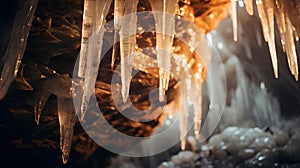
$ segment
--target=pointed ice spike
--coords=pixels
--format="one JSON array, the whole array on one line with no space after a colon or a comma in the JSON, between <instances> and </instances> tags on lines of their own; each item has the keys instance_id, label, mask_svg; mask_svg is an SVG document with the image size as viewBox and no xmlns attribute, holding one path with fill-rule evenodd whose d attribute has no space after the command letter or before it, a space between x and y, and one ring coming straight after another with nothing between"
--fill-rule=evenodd
<instances>
[{"instance_id":1,"label":"pointed ice spike","mask_svg":"<svg viewBox=\"0 0 300 168\"><path fill-rule=\"evenodd\" d=\"M137 19L137 14L136 16L138 0L134 0L132 1L125 1L124 6L124 15L126 15L121 20L120 40L120 44L121 66L121 76L122 88L121 90L122 94L123 102L126 102L129 94L130 84L131 80L132 66L132 62L135 51L136 41Z\"/></svg>"},{"instance_id":2,"label":"pointed ice spike","mask_svg":"<svg viewBox=\"0 0 300 168\"><path fill-rule=\"evenodd\" d=\"M194 81L198 83L193 84L197 86L198 87L194 89L198 91L198 95L197 98L192 101L194 101L193 104L196 105L198 104L200 106L195 109L194 110L194 134L197 140L201 139L200 138L201 123L202 115L202 79Z\"/></svg>"},{"instance_id":3,"label":"pointed ice spike","mask_svg":"<svg viewBox=\"0 0 300 168\"><path fill-rule=\"evenodd\" d=\"M81 113L80 118L82 121L84 117L89 104L90 97L94 92L94 87L98 73L98 69L99 67L102 47L104 32L104 28L102 27L106 20L105 19L108 12L111 4L111 0L96 0L94 6L93 10L95 10L93 13L91 26L92 24L92 30L93 30L91 35L88 39L88 44L86 54L86 61L84 61L86 64L86 69L84 72L83 94L83 96L81 106Z\"/></svg>"},{"instance_id":4,"label":"pointed ice spike","mask_svg":"<svg viewBox=\"0 0 300 168\"><path fill-rule=\"evenodd\" d=\"M181 145L181 149L184 150L185 150L186 144L187 126L187 122L189 110L188 95L188 93L186 81L181 81L180 85L181 85L181 104L179 115L179 123L180 131Z\"/></svg>"},{"instance_id":5,"label":"pointed ice spike","mask_svg":"<svg viewBox=\"0 0 300 168\"><path fill-rule=\"evenodd\" d=\"M160 80L159 85L159 99L160 101L164 101L164 96L165 92L168 88L170 67L170 62L172 51L173 40L175 31L175 22L174 13L178 6L178 0L164 0L160 1L154 0L149 0L151 6L153 11L156 11L154 14L156 24L156 46L157 56L159 71L159 76ZM158 13L157 11L162 12L163 13Z\"/></svg>"},{"instance_id":6,"label":"pointed ice spike","mask_svg":"<svg viewBox=\"0 0 300 168\"><path fill-rule=\"evenodd\" d=\"M266 14L264 10L264 5L262 1L263 0L256 0L256 4L260 20L261 20L262 27L263 33L264 38L267 43L269 40L269 27Z\"/></svg>"},{"instance_id":7,"label":"pointed ice spike","mask_svg":"<svg viewBox=\"0 0 300 168\"><path fill-rule=\"evenodd\" d=\"M288 60L289 66L290 69L296 80L298 81L298 67L297 56L293 33L293 28L291 23L289 19L287 17L286 20L286 30L285 34L286 48L286 52Z\"/></svg>"},{"instance_id":8,"label":"pointed ice spike","mask_svg":"<svg viewBox=\"0 0 300 168\"><path fill-rule=\"evenodd\" d=\"M43 86L41 89L37 91L34 104L34 109L35 123L36 121L37 125L39 125L40 119L40 118L42 111L44 108L50 96L50 94Z\"/></svg>"},{"instance_id":9,"label":"pointed ice spike","mask_svg":"<svg viewBox=\"0 0 300 168\"><path fill-rule=\"evenodd\" d=\"M3 67L2 68L0 67L2 70L0 73L0 100L3 99L7 92L11 84L17 75L17 74L26 46L27 39L31 25L34 15L38 1L39 0L28 0L23 2L22 3L22 7L16 14L10 37L10 39L4 54L0 61L0 66L2 63Z\"/></svg>"},{"instance_id":10,"label":"pointed ice spike","mask_svg":"<svg viewBox=\"0 0 300 168\"><path fill-rule=\"evenodd\" d=\"M234 41L237 41L238 37L237 22L237 0L231 0L230 13L231 18L232 22L233 30L233 37Z\"/></svg>"},{"instance_id":11,"label":"pointed ice spike","mask_svg":"<svg viewBox=\"0 0 300 168\"><path fill-rule=\"evenodd\" d=\"M96 3L96 1L94 0L85 0L84 3L83 17L82 28L81 47L80 54L78 72L78 76L80 77L84 77L85 70L86 66L86 61L88 44L88 40L91 35L93 31L93 19L95 11Z\"/></svg>"},{"instance_id":12,"label":"pointed ice spike","mask_svg":"<svg viewBox=\"0 0 300 168\"><path fill-rule=\"evenodd\" d=\"M273 68L275 78L278 78L278 68L276 48L275 39L274 22L274 5L275 5L273 0L263 0L263 5L265 12L267 22L268 24L269 30L268 34L269 33L268 37L269 37L268 41L269 49L271 57Z\"/></svg>"},{"instance_id":13,"label":"pointed ice spike","mask_svg":"<svg viewBox=\"0 0 300 168\"><path fill-rule=\"evenodd\" d=\"M253 0L244 0L245 7L247 12L249 15L253 15L254 14L253 9Z\"/></svg>"},{"instance_id":14,"label":"pointed ice spike","mask_svg":"<svg viewBox=\"0 0 300 168\"><path fill-rule=\"evenodd\" d=\"M280 1L276 2L276 4L274 8L275 11L274 12L276 19L277 26L279 30L280 34L281 42L283 51L285 52L285 34L284 36L285 30L285 20L284 9L282 5L278 2Z\"/></svg>"},{"instance_id":15,"label":"pointed ice spike","mask_svg":"<svg viewBox=\"0 0 300 168\"><path fill-rule=\"evenodd\" d=\"M73 104L73 99L71 98L63 98L57 97L58 116L60 128L60 148L62 152L62 159L64 164L66 164L69 158L72 142L73 132L76 120L76 116L75 111Z\"/></svg>"},{"instance_id":16,"label":"pointed ice spike","mask_svg":"<svg viewBox=\"0 0 300 168\"><path fill-rule=\"evenodd\" d=\"M115 0L114 3L114 38L113 47L112 56L111 65L112 69L114 67L114 63L116 58L116 44L118 40L118 36L121 28L121 17L123 16L124 12L124 6L125 0Z\"/></svg>"},{"instance_id":17,"label":"pointed ice spike","mask_svg":"<svg viewBox=\"0 0 300 168\"><path fill-rule=\"evenodd\" d=\"M97 0L85 0L84 3L83 20L82 27L82 31L81 46L79 62L78 75L80 77L84 77L85 71L87 64L87 57L89 38L92 34L99 30L102 25L107 13L106 10L109 10L111 2L111 0L107 1L108 0L101 0L103 1Z\"/></svg>"}]
</instances>

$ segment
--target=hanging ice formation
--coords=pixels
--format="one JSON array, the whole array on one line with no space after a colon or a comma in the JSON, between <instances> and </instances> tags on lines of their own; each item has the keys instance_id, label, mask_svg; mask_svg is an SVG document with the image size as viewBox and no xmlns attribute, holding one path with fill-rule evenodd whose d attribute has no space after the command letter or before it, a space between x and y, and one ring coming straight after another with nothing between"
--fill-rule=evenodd
<instances>
[{"instance_id":1,"label":"hanging ice formation","mask_svg":"<svg viewBox=\"0 0 300 168\"><path fill-rule=\"evenodd\" d=\"M133 0L131 1L125 1L124 4L124 18L123 16L121 20L120 39L120 44L121 66L121 76L122 88L121 90L124 104L127 100L129 93L131 79L132 67L132 61L135 54L136 39L137 21L137 16L136 14L137 10L137 6L138 0Z\"/></svg>"},{"instance_id":2,"label":"hanging ice formation","mask_svg":"<svg viewBox=\"0 0 300 168\"><path fill-rule=\"evenodd\" d=\"M233 30L233 37L234 41L237 41L238 36L238 32L237 28L238 30L237 21L237 10L236 8L237 4L237 0L231 0L230 10L229 11L232 22Z\"/></svg>"},{"instance_id":3,"label":"hanging ice formation","mask_svg":"<svg viewBox=\"0 0 300 168\"><path fill-rule=\"evenodd\" d=\"M176 9L178 5L178 0L164 0L160 1L154 0L149 0L151 6L153 11L155 11L154 15L155 19L156 33L156 46L157 56L159 71L159 100L162 101L164 100L164 94L167 89L168 89L170 66L170 61L172 53L172 49L173 41L175 30L175 21L174 14Z\"/></svg>"},{"instance_id":4,"label":"hanging ice formation","mask_svg":"<svg viewBox=\"0 0 300 168\"><path fill-rule=\"evenodd\" d=\"M34 110L35 122L36 122L38 126L40 122L40 118L42 111L48 100L48 99L50 96L51 95L50 92L47 91L44 85L37 91L34 103Z\"/></svg>"},{"instance_id":5,"label":"hanging ice formation","mask_svg":"<svg viewBox=\"0 0 300 168\"><path fill-rule=\"evenodd\" d=\"M275 77L278 78L278 65L276 48L274 27L275 21L275 17L278 28L280 32L280 36L283 50L286 53L289 67L291 72L294 76L298 82L299 71L298 66L296 49L295 44L295 40L298 41L299 39L295 28L291 21L288 13L290 9L287 8L289 1L279 0L255 0L256 5L258 14L261 21L264 39L268 44L272 62L274 74ZM236 9L236 0L232 0L231 5L230 11L231 17L233 24L234 40L238 39L237 38ZM244 0L245 8L249 15L254 15L253 4L253 0ZM289 5L289 8L294 8L299 11L299 4L295 6Z\"/></svg>"},{"instance_id":6,"label":"hanging ice formation","mask_svg":"<svg viewBox=\"0 0 300 168\"><path fill-rule=\"evenodd\" d=\"M44 108L51 94L55 95L57 98L58 116L60 128L60 148L62 152L62 157L63 163L67 163L69 157L71 146L73 134L74 127L76 122L76 116L75 109L73 104L72 87L71 89L72 84L72 80L68 74L59 74L55 71L51 70L47 68L46 69L51 76L45 78L45 80L40 83L41 87L35 89L37 90L34 105L35 120L37 124L39 124L42 111Z\"/></svg>"},{"instance_id":7,"label":"hanging ice formation","mask_svg":"<svg viewBox=\"0 0 300 168\"><path fill-rule=\"evenodd\" d=\"M57 97L58 116L59 120L60 130L60 148L62 152L62 159L64 164L66 164L69 158L70 152L71 147L72 143L73 132L76 120L76 116L75 111L73 104L73 100L72 97L70 98Z\"/></svg>"},{"instance_id":8,"label":"hanging ice formation","mask_svg":"<svg viewBox=\"0 0 300 168\"><path fill-rule=\"evenodd\" d=\"M0 100L3 99L8 90L10 85L13 81L17 75L17 74L26 46L27 39L36 8L37 4L38 4L38 0L30 0L22 2L24 3L21 10L16 14L14 22L10 36L11 37L8 44L5 52L3 57L2 57L0 61L0 65L2 64L3 65L2 70L0 73Z\"/></svg>"},{"instance_id":9,"label":"hanging ice formation","mask_svg":"<svg viewBox=\"0 0 300 168\"><path fill-rule=\"evenodd\" d=\"M118 40L119 34L121 27L121 17L123 16L124 12L124 6L125 0L115 0L114 3L114 36L113 47L112 56L111 65L112 69L114 67L114 63L116 58L116 44Z\"/></svg>"},{"instance_id":10,"label":"hanging ice formation","mask_svg":"<svg viewBox=\"0 0 300 168\"><path fill-rule=\"evenodd\" d=\"M275 77L278 78L278 67L276 49L275 39L274 24L274 10L273 5L275 5L273 0L267 0L261 1L263 0L257 0L256 3L259 16L260 17L263 30L263 35L266 42L268 43L273 67Z\"/></svg>"},{"instance_id":11,"label":"hanging ice formation","mask_svg":"<svg viewBox=\"0 0 300 168\"><path fill-rule=\"evenodd\" d=\"M100 58L102 47L104 32L103 26L106 20L105 19L108 12L111 4L111 0L85 0L84 12L83 21L82 43L83 45L81 49L79 63L78 76L83 78L84 82L83 83L83 93L81 107L80 119L83 120L85 114L88 107L90 97L94 91L94 87L96 79L98 73L98 69L100 61Z\"/></svg>"}]
</instances>

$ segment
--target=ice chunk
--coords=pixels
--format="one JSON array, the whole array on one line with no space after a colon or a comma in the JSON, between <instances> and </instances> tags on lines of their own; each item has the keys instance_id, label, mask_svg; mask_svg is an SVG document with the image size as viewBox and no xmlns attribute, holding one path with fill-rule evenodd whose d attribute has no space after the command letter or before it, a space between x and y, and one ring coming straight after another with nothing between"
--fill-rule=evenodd
<instances>
[{"instance_id":1,"label":"ice chunk","mask_svg":"<svg viewBox=\"0 0 300 168\"><path fill-rule=\"evenodd\" d=\"M38 0L29 0L23 2L21 10L17 12L14 22L10 36L10 40L7 47L5 52L4 55L0 61L0 66L2 63L3 67L0 75L0 100L3 99L10 85L16 77L26 46L27 39L31 25L34 15Z\"/></svg>"},{"instance_id":2,"label":"ice chunk","mask_svg":"<svg viewBox=\"0 0 300 168\"><path fill-rule=\"evenodd\" d=\"M125 1L124 6L124 15L127 15L121 19L120 40L120 44L121 66L121 73L122 91L121 89L122 94L123 102L126 102L129 94L130 84L131 80L132 66L132 61L134 56L136 43L137 18L136 11L137 13L137 6L138 0L135 0L131 1Z\"/></svg>"},{"instance_id":3,"label":"ice chunk","mask_svg":"<svg viewBox=\"0 0 300 168\"><path fill-rule=\"evenodd\" d=\"M160 68L159 73L159 99L160 101L164 101L164 94L165 92L168 88L170 68L170 61L172 53L172 49L173 41L175 30L175 20L174 16L175 11L178 7L178 0L165 0L161 1L153 0L149 0L150 3L153 11L155 11L154 15L156 24L155 23L156 29L156 49L157 53L158 67Z\"/></svg>"},{"instance_id":4,"label":"ice chunk","mask_svg":"<svg viewBox=\"0 0 300 168\"><path fill-rule=\"evenodd\" d=\"M89 104L89 100L94 91L94 87L96 79L98 74L98 70L100 62L101 53L104 33L104 28L102 27L105 22L105 18L109 10L111 4L111 0L106 0L104 1L100 0L96 0L94 6L90 8L87 5L87 10L93 10L91 24L92 30L88 30L92 33L88 38L88 43L87 48L81 50L86 50L86 53L83 53L83 55L80 55L81 63L79 63L79 68L82 67L86 67L84 71L83 71L81 73L79 69L78 77L83 72L84 72L83 95L81 106L81 120L83 120L85 114Z\"/></svg>"},{"instance_id":5,"label":"ice chunk","mask_svg":"<svg viewBox=\"0 0 300 168\"><path fill-rule=\"evenodd\" d=\"M59 120L60 130L60 148L62 152L62 159L64 164L66 164L69 158L70 151L72 142L73 132L76 120L76 116L75 111L73 104L73 99L71 98L65 98L57 97L58 116Z\"/></svg>"}]
</instances>

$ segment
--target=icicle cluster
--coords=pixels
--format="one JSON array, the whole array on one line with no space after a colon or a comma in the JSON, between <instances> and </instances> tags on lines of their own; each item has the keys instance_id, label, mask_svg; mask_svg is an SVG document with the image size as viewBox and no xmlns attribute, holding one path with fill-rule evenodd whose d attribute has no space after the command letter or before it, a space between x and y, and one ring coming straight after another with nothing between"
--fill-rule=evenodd
<instances>
[{"instance_id":1,"label":"icicle cluster","mask_svg":"<svg viewBox=\"0 0 300 168\"><path fill-rule=\"evenodd\" d=\"M80 117L82 121L83 119L89 104L90 97L94 92L94 87L96 79L98 72L98 68L100 63L100 59L102 47L104 32L103 25L106 21L105 19L108 12L111 4L111 0L85 0L83 19L82 40L82 47L80 53L78 76L83 79L83 91L81 109Z\"/></svg>"},{"instance_id":2,"label":"icicle cluster","mask_svg":"<svg viewBox=\"0 0 300 168\"><path fill-rule=\"evenodd\" d=\"M272 62L274 74L275 77L278 78L278 65L276 48L274 27L275 21L275 17L280 34L283 51L286 53L289 67L296 80L298 81L299 72L298 67L297 56L295 44L295 40L298 42L299 38L296 31L295 25L293 25L290 19L289 12L290 8L297 8L299 16L299 7L292 6L290 5L297 5L299 6L299 2L292 3L284 0L256 0L255 2L257 9L258 14L261 21L264 39L268 44ZM237 31L236 0L232 0L230 11L231 17L233 24L234 40L237 41ZM254 13L253 4L253 0L244 0L245 8L249 15L253 15Z\"/></svg>"},{"instance_id":3,"label":"icicle cluster","mask_svg":"<svg viewBox=\"0 0 300 168\"><path fill-rule=\"evenodd\" d=\"M0 73L0 100L3 99L8 90L10 85L13 81L17 75L20 64L21 66L21 61L26 47L27 39L31 25L34 15L38 2L38 0L27 0L29 1L25 1L22 7L18 12L16 15L13 26L12 25L11 37L3 57L2 57L0 61L0 65L4 65L0 69L2 68L2 71Z\"/></svg>"},{"instance_id":4,"label":"icicle cluster","mask_svg":"<svg viewBox=\"0 0 300 168\"><path fill-rule=\"evenodd\" d=\"M83 90L81 102L81 119L83 119L88 107L90 96L92 95L97 74L100 61L100 56L102 48L102 41L104 32L101 28L105 22L105 18L108 12L112 0L101 1L99 0L93 1L89 0L85 0L82 35L82 48L80 54L78 76L83 79L78 83L81 83ZM121 73L122 93L123 102L126 102L129 94L130 83L134 56L139 56L136 51L137 11L138 0L131 1L119 0L114 0L114 44L111 63L113 69L117 51L116 43L120 40ZM173 41L175 32L175 12L178 8L178 0L165 0L161 1L153 0L149 0L150 4L154 13L156 33L156 42L157 62L159 69L159 100L164 102L164 95L167 90L170 76L171 62ZM180 115L180 133L183 137L187 132L187 121L191 103L201 105L194 108L195 135L199 139L202 112L201 107L202 96L201 89L205 74L204 66L197 60L193 59L189 60L190 62L184 58L185 66L189 68L198 61L199 65L196 65L195 77L185 75L180 83L181 87L186 88L181 91L182 100ZM193 51L198 50L197 47L202 46L196 39L195 31L192 35L195 39L189 45L196 47L191 49ZM182 149L184 149L186 144L185 137L182 140ZM197 95L193 94L194 90L201 91ZM68 150L62 147L63 152Z\"/></svg>"},{"instance_id":5,"label":"icicle cluster","mask_svg":"<svg viewBox=\"0 0 300 168\"><path fill-rule=\"evenodd\" d=\"M153 0L149 0L150 3L153 11L155 11L154 15L156 23L156 46L157 56L159 71L159 99L160 101L164 101L164 96L166 90L167 92L168 87L170 72L170 62L171 58L173 41L175 30L175 20L174 15L175 11L178 7L178 0L165 0L161 1ZM162 12L163 13L158 13L158 12Z\"/></svg>"},{"instance_id":6,"label":"icicle cluster","mask_svg":"<svg viewBox=\"0 0 300 168\"><path fill-rule=\"evenodd\" d=\"M62 152L62 157L63 163L67 163L69 157L71 146L73 134L74 127L76 122L76 116L75 109L73 103L73 97L71 85L72 85L72 80L68 74L59 74L55 71L48 69L53 76L47 78L41 83L39 88L34 88L37 90L35 94L34 103L34 110L35 122L40 125L40 118L47 102L51 94L55 95L57 98L58 116L60 128L60 148Z\"/></svg>"}]
</instances>

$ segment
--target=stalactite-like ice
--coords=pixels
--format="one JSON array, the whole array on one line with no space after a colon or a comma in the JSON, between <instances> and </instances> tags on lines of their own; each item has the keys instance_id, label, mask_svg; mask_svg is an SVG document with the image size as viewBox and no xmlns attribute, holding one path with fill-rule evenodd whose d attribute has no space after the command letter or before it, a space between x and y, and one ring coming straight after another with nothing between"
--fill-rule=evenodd
<instances>
[{"instance_id":1,"label":"stalactite-like ice","mask_svg":"<svg viewBox=\"0 0 300 168\"><path fill-rule=\"evenodd\" d=\"M288 64L292 74L293 74L296 80L298 81L298 68L297 55L296 50L293 33L293 27L289 19L287 17L285 20L285 34L284 32L285 38L285 47L288 60Z\"/></svg>"},{"instance_id":2,"label":"stalactite-like ice","mask_svg":"<svg viewBox=\"0 0 300 168\"><path fill-rule=\"evenodd\" d=\"M274 74L275 77L278 78L278 65L276 47L275 41L274 22L274 5L275 5L273 0L256 0L257 9L258 11L259 17L261 21L263 31L263 35L265 40L268 44L272 62Z\"/></svg>"},{"instance_id":3,"label":"stalactite-like ice","mask_svg":"<svg viewBox=\"0 0 300 168\"><path fill-rule=\"evenodd\" d=\"M119 34L121 27L121 17L123 16L124 12L124 5L125 1L123 0L115 0L114 3L114 38L112 55L111 66L113 68L116 57L116 44L118 40Z\"/></svg>"},{"instance_id":4,"label":"stalactite-like ice","mask_svg":"<svg viewBox=\"0 0 300 168\"><path fill-rule=\"evenodd\" d=\"M180 82L181 88L180 92L181 96L181 104L179 114L179 126L180 130L181 144L181 149L184 150L185 150L186 144L187 124L188 120L189 111L188 94L189 96L187 85L187 80L184 80Z\"/></svg>"},{"instance_id":5,"label":"stalactite-like ice","mask_svg":"<svg viewBox=\"0 0 300 168\"><path fill-rule=\"evenodd\" d=\"M104 1L100 0L96 0L91 8L88 6L86 6L87 10L93 10L91 19L92 17L91 25L92 29L91 34L88 38L88 44L87 48L81 50L86 50L85 53L81 53L84 55L80 55L80 59L83 62L79 63L79 68L81 67L85 67L84 73L83 92L83 96L81 106L81 112L80 117L82 121L88 107L90 97L94 92L94 87L98 72L100 61L102 47L104 32L104 28L102 27L106 20L105 19L108 12L111 4L111 0L106 0ZM91 5L93 4L89 4L87 5ZM80 71L78 75L80 75ZM85 33L84 31L83 34Z\"/></svg>"},{"instance_id":6,"label":"stalactite-like ice","mask_svg":"<svg viewBox=\"0 0 300 168\"><path fill-rule=\"evenodd\" d=\"M6 94L11 84L17 75L17 74L26 46L27 39L31 25L38 2L38 0L29 0L22 2L22 7L18 12L15 17L14 23L12 27L12 30L10 36L11 37L3 57L2 57L0 61L0 65L2 64L3 65L2 70L0 74L0 99L4 99L3 98Z\"/></svg>"},{"instance_id":7,"label":"stalactite-like ice","mask_svg":"<svg viewBox=\"0 0 300 168\"><path fill-rule=\"evenodd\" d=\"M37 91L34 104L34 109L35 121L39 126L40 118L42 111L44 108L47 102L49 97L50 97L50 92L49 92L44 88L46 87L42 87L41 89Z\"/></svg>"},{"instance_id":8,"label":"stalactite-like ice","mask_svg":"<svg viewBox=\"0 0 300 168\"><path fill-rule=\"evenodd\" d=\"M263 4L262 0L256 0L256 4L259 17L261 21L263 34L265 41L267 42L269 38L269 28L267 18L265 13Z\"/></svg>"},{"instance_id":9,"label":"stalactite-like ice","mask_svg":"<svg viewBox=\"0 0 300 168\"><path fill-rule=\"evenodd\" d=\"M232 22L233 30L233 37L234 41L237 41L238 37L238 33L237 18L237 0L231 0L231 3L229 11Z\"/></svg>"},{"instance_id":10,"label":"stalactite-like ice","mask_svg":"<svg viewBox=\"0 0 300 168\"><path fill-rule=\"evenodd\" d=\"M158 12L154 13L156 30L156 49L157 53L158 67L160 68L159 73L160 82L159 83L159 100L162 101L164 100L164 94L165 92L168 88L169 79L170 65L170 61L172 53L172 49L173 41L175 30L175 19L173 14L174 14L176 9L177 9L178 4L178 0L164 0L160 1L154 0L149 0L150 3L153 11ZM157 13L159 12L163 12L161 13Z\"/></svg>"},{"instance_id":11,"label":"stalactite-like ice","mask_svg":"<svg viewBox=\"0 0 300 168\"><path fill-rule=\"evenodd\" d=\"M269 29L268 41L269 49L271 57L273 68L274 74L277 79L278 77L278 67L277 56L275 40L274 19L274 5L275 5L273 0L265 0L262 2L266 3L262 6L264 7L266 19L268 23L268 31Z\"/></svg>"},{"instance_id":12,"label":"stalactite-like ice","mask_svg":"<svg viewBox=\"0 0 300 168\"><path fill-rule=\"evenodd\" d=\"M76 120L76 116L75 111L73 104L73 99L71 98L65 98L57 97L58 116L60 128L60 148L62 152L62 159L64 164L66 164L69 158L70 151L72 143L73 132Z\"/></svg>"},{"instance_id":13,"label":"stalactite-like ice","mask_svg":"<svg viewBox=\"0 0 300 168\"><path fill-rule=\"evenodd\" d=\"M131 80L132 66L132 61L134 56L136 43L137 18L136 11L137 13L137 6L138 0L135 0L131 1L125 1L124 4L124 15L127 15L121 19L120 40L120 44L121 66L121 73L122 91L121 89L122 94L123 102L126 102L129 94L130 84Z\"/></svg>"},{"instance_id":14,"label":"stalactite-like ice","mask_svg":"<svg viewBox=\"0 0 300 168\"><path fill-rule=\"evenodd\" d=\"M244 2L246 10L249 15L253 15L254 14L253 7L253 0L244 0Z\"/></svg>"},{"instance_id":15,"label":"stalactite-like ice","mask_svg":"<svg viewBox=\"0 0 300 168\"><path fill-rule=\"evenodd\" d=\"M201 139L200 138L201 123L202 115L202 83L203 83L202 79L195 79L194 83L191 85L195 85L193 86L198 88L193 88L192 91L193 93L193 90L197 90L198 92L197 96L196 97L192 99L192 101L194 105L198 104L198 106L195 110L194 108L194 134L197 140Z\"/></svg>"},{"instance_id":16,"label":"stalactite-like ice","mask_svg":"<svg viewBox=\"0 0 300 168\"><path fill-rule=\"evenodd\" d=\"M297 35L295 38L294 32L293 34L294 28L287 14L286 7L285 1L281 0L277 0L275 5L274 6L275 13L277 25L280 33L282 47L284 52L286 52L288 61L289 67L296 80L298 80L298 66L297 57L294 39L297 40Z\"/></svg>"}]
</instances>

